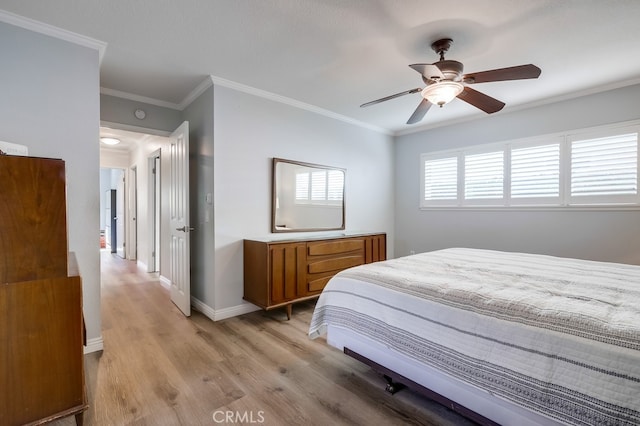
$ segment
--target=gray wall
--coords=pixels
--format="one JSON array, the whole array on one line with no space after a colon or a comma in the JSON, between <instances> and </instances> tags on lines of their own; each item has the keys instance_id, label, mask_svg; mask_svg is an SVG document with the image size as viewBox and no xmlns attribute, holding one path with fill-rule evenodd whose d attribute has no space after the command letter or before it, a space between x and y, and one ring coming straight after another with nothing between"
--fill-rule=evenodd
<instances>
[{"instance_id":1,"label":"gray wall","mask_svg":"<svg viewBox=\"0 0 640 426\"><path fill-rule=\"evenodd\" d=\"M418 252L458 246L537 253L597 260L640 264L640 211L616 211L500 210L490 211L468 210L419 210L420 154L429 152L527 137L632 120L640 118L640 84L524 110L484 117L477 120L397 137L395 153L395 174L396 210L395 214L396 252L398 256L407 255L412 250Z\"/></svg>"},{"instance_id":2,"label":"gray wall","mask_svg":"<svg viewBox=\"0 0 640 426\"><path fill-rule=\"evenodd\" d=\"M66 163L69 249L76 253L83 281L84 312L88 339L101 339L100 321L99 198L99 59L98 50L84 47L0 22L0 140L27 145L31 156L62 158Z\"/></svg>"},{"instance_id":3,"label":"gray wall","mask_svg":"<svg viewBox=\"0 0 640 426\"><path fill-rule=\"evenodd\" d=\"M243 265L242 240L248 238L282 238L282 234L276 235L270 233L271 204L271 160L275 157L328 165L346 169L346 232L387 232L389 239L389 256L393 256L393 142L391 137L304 110L223 87L214 86L214 166L215 252L202 253L206 260L215 262L215 298L203 301L218 311L229 312L243 304ZM286 236L292 237L306 234L293 233Z\"/></svg>"},{"instance_id":4,"label":"gray wall","mask_svg":"<svg viewBox=\"0 0 640 426\"><path fill-rule=\"evenodd\" d=\"M189 122L190 162L190 216L191 226L196 229L191 234L191 295L212 308L214 297L214 239L215 234L213 208L214 180L214 156L213 125L214 113L213 86L211 86L184 110L184 119ZM207 203L207 194L211 194L211 202Z\"/></svg>"}]
</instances>

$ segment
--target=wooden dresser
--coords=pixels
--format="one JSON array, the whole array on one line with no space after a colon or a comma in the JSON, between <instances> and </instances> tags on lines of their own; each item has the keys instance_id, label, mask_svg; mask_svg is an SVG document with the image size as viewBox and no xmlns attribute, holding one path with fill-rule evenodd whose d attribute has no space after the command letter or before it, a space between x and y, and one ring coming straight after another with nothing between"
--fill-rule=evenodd
<instances>
[{"instance_id":1,"label":"wooden dresser","mask_svg":"<svg viewBox=\"0 0 640 426\"><path fill-rule=\"evenodd\" d=\"M0 425L40 424L74 414L78 424L82 424L82 414L87 407L85 390L83 357L84 331L82 308L82 283L74 256L68 252L66 212L66 196L65 163L60 160L0 155L0 415Z\"/></svg>"},{"instance_id":2,"label":"wooden dresser","mask_svg":"<svg viewBox=\"0 0 640 426\"><path fill-rule=\"evenodd\" d=\"M285 306L290 319L292 303L318 297L330 278L340 271L351 267L386 259L386 233L377 233L302 239L276 240L274 241L244 240L244 299L267 310Z\"/></svg>"}]
</instances>

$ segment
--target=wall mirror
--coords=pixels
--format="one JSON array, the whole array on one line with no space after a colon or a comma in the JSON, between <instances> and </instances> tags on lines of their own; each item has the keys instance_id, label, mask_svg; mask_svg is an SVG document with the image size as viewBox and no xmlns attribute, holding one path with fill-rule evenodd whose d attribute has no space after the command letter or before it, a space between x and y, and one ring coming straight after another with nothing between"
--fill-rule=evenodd
<instances>
[{"instance_id":1,"label":"wall mirror","mask_svg":"<svg viewBox=\"0 0 640 426\"><path fill-rule=\"evenodd\" d=\"M344 186L346 170L339 168L276 158L273 158L272 177L272 232L288 232L311 231L340 230L345 229L345 219Z\"/></svg>"}]
</instances>

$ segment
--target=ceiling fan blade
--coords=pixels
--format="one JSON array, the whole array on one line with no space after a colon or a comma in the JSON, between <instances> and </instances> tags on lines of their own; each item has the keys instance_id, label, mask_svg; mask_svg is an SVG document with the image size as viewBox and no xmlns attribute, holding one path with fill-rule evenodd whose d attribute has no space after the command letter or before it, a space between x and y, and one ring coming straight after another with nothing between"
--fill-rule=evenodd
<instances>
[{"instance_id":1,"label":"ceiling fan blade","mask_svg":"<svg viewBox=\"0 0 640 426\"><path fill-rule=\"evenodd\" d=\"M445 77L440 69L436 65L432 64L412 64L408 66L410 67L419 73L424 77L430 80L446 79Z\"/></svg>"},{"instance_id":2,"label":"ceiling fan blade","mask_svg":"<svg viewBox=\"0 0 640 426\"><path fill-rule=\"evenodd\" d=\"M388 96L372 101L360 105L360 107L365 107L386 101L402 96L419 92L423 89L420 88L417 88L395 94Z\"/></svg>"},{"instance_id":3,"label":"ceiling fan blade","mask_svg":"<svg viewBox=\"0 0 640 426\"><path fill-rule=\"evenodd\" d=\"M530 79L538 78L541 73L541 69L536 66L531 64L517 66L466 74L461 78L464 82L469 84L511 80Z\"/></svg>"},{"instance_id":4,"label":"ceiling fan blade","mask_svg":"<svg viewBox=\"0 0 640 426\"><path fill-rule=\"evenodd\" d=\"M465 85L464 90L456 97L480 109L489 114L494 113L501 110L505 105L505 103L473 89Z\"/></svg>"},{"instance_id":5,"label":"ceiling fan blade","mask_svg":"<svg viewBox=\"0 0 640 426\"><path fill-rule=\"evenodd\" d=\"M425 115L429 109L431 107L432 103L425 99L423 99L418 106L407 122L407 124L413 124L420 121Z\"/></svg>"}]
</instances>

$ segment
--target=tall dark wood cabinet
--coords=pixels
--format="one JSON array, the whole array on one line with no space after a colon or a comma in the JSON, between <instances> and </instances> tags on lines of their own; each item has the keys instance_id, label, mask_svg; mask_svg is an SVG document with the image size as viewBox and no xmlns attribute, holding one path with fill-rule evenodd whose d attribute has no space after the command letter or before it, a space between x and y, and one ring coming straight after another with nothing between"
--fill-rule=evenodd
<instances>
[{"instance_id":1,"label":"tall dark wood cabinet","mask_svg":"<svg viewBox=\"0 0 640 426\"><path fill-rule=\"evenodd\" d=\"M74 414L78 424L82 424L84 411L87 407L83 361L84 329L82 309L82 283L74 255L68 252L67 232L65 163L61 160L0 155L0 425L40 424Z\"/></svg>"}]
</instances>

